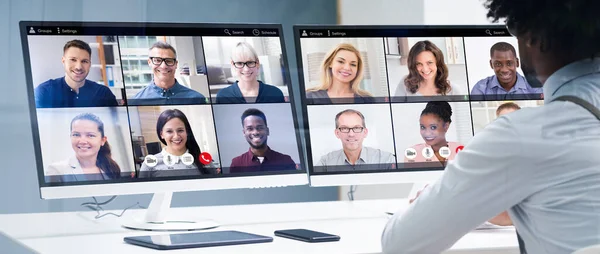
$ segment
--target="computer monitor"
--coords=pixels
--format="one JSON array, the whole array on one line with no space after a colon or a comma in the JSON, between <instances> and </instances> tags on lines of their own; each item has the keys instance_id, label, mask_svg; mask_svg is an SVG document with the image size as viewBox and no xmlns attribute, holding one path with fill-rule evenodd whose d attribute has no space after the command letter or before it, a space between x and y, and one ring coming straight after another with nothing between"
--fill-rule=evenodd
<instances>
[{"instance_id":1,"label":"computer monitor","mask_svg":"<svg viewBox=\"0 0 600 254\"><path fill-rule=\"evenodd\" d=\"M535 106L542 103L542 90L528 85L519 68L517 42L503 26L294 26L303 110L307 140L307 154L311 186L407 183L419 183L413 191L420 189L422 185L438 179L447 164L451 163L473 136L496 117L495 111L504 102L513 101L522 107Z\"/></svg>"},{"instance_id":2,"label":"computer monitor","mask_svg":"<svg viewBox=\"0 0 600 254\"><path fill-rule=\"evenodd\" d=\"M180 217L171 220L166 217L173 192L205 190L303 185L308 183L303 153L297 130L297 123L281 25L261 24L198 24L22 21L20 25L38 176L41 198L45 199L149 193L155 193L145 218L124 225L129 228L166 230L210 228L219 225L213 222L207 224L191 223Z\"/></svg>"}]
</instances>

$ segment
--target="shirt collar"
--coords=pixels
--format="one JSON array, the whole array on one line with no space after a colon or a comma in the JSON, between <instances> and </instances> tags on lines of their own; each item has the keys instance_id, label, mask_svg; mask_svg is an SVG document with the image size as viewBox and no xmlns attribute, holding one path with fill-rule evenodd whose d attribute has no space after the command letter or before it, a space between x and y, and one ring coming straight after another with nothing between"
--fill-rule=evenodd
<instances>
[{"instance_id":1,"label":"shirt collar","mask_svg":"<svg viewBox=\"0 0 600 254\"><path fill-rule=\"evenodd\" d=\"M179 158L182 156L177 156L169 153L169 152L166 151L166 148L163 148L161 152L161 154L164 158L165 157L168 155L172 156L174 158ZM189 150L185 150L187 151L183 154L188 153L189 153Z\"/></svg>"},{"instance_id":2,"label":"shirt collar","mask_svg":"<svg viewBox=\"0 0 600 254\"><path fill-rule=\"evenodd\" d=\"M269 146L267 146L267 150L264 155L263 157L266 158L272 158L270 157L274 154L273 153ZM251 148L249 148L248 153L248 154L250 157L251 158L256 158L259 156L254 155L252 152Z\"/></svg>"},{"instance_id":3,"label":"shirt collar","mask_svg":"<svg viewBox=\"0 0 600 254\"><path fill-rule=\"evenodd\" d=\"M159 87L152 81L150 84L151 89L160 94L165 93L174 93L179 91L180 89L180 85L176 79L175 78L175 83L170 89L164 90L164 89Z\"/></svg>"},{"instance_id":4,"label":"shirt collar","mask_svg":"<svg viewBox=\"0 0 600 254\"><path fill-rule=\"evenodd\" d=\"M362 162L366 162L367 160L368 153L366 147L363 146L361 149L361 151L358 159L357 162L361 161ZM341 151L344 158L345 162L351 164L346 155L343 149Z\"/></svg>"},{"instance_id":5,"label":"shirt collar","mask_svg":"<svg viewBox=\"0 0 600 254\"><path fill-rule=\"evenodd\" d=\"M527 84L525 79L522 75L517 72L516 75L516 82L515 86L510 90L527 90ZM496 75L494 75L491 82L491 88L505 89L500 85L500 84ZM511 91L506 91L509 92Z\"/></svg>"},{"instance_id":6,"label":"shirt collar","mask_svg":"<svg viewBox=\"0 0 600 254\"><path fill-rule=\"evenodd\" d=\"M588 58L571 63L561 68L552 74L546 81L543 87L544 99L544 103L548 103L555 99L557 91L564 85L580 77L594 73L600 72L600 57L596 57L594 58Z\"/></svg>"}]
</instances>

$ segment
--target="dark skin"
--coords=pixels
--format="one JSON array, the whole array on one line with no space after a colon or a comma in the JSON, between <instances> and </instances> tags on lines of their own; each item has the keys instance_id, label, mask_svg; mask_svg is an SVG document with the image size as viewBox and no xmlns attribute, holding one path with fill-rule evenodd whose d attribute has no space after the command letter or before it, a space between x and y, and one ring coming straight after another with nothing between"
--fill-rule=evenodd
<instances>
[{"instance_id":1,"label":"dark skin","mask_svg":"<svg viewBox=\"0 0 600 254\"><path fill-rule=\"evenodd\" d=\"M506 91L510 91L516 84L517 80L517 69L519 66L519 60L512 51L501 51L495 50L492 55L490 61L490 67L494 70L497 79L500 84Z\"/></svg>"}]
</instances>

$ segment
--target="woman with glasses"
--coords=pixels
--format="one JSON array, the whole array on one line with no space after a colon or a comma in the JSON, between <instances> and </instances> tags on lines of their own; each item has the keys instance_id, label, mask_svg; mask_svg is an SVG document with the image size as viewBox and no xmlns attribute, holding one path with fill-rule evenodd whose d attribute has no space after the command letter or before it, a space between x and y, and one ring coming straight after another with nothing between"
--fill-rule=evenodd
<instances>
[{"instance_id":1,"label":"woman with glasses","mask_svg":"<svg viewBox=\"0 0 600 254\"><path fill-rule=\"evenodd\" d=\"M444 101L432 101L427 103L426 107L422 112L420 118L420 132L425 143L418 144L411 147L410 157L415 156L413 159L409 159L409 156L405 156L405 162L440 162L444 167L447 161L454 159L455 156L462 146L460 143L448 141L447 142L446 135L451 123L452 109L449 103Z\"/></svg>"},{"instance_id":2,"label":"woman with glasses","mask_svg":"<svg viewBox=\"0 0 600 254\"><path fill-rule=\"evenodd\" d=\"M283 92L275 86L266 84L258 80L258 76L260 73L260 63L258 55L252 46L245 42L239 42L233 49L231 55L231 62L232 68L237 76L237 81L230 86L219 91L216 96L216 103L272 103L285 102Z\"/></svg>"},{"instance_id":3,"label":"woman with glasses","mask_svg":"<svg viewBox=\"0 0 600 254\"><path fill-rule=\"evenodd\" d=\"M321 65L321 82L320 86L310 88L306 90L306 98L321 105L323 103L328 104L335 103L330 99L334 98L337 103L367 103L374 102L373 96L367 91L360 88L360 84L363 78L364 63L358 50L353 45L346 43L341 43L331 50L326 56Z\"/></svg>"}]
</instances>

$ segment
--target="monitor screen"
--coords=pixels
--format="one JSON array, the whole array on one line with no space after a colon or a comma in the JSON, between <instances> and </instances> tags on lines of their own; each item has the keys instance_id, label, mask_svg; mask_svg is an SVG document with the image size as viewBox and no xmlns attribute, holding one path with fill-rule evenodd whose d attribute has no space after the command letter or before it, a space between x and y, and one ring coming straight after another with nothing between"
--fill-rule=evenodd
<instances>
[{"instance_id":1,"label":"monitor screen","mask_svg":"<svg viewBox=\"0 0 600 254\"><path fill-rule=\"evenodd\" d=\"M307 135L308 161L311 184L316 177L324 176L345 177L350 174L361 174L361 178L356 178L347 184L392 182L397 181L382 174L380 180L369 181L365 177L371 173L408 173L395 175L407 181L411 173L442 171L479 131L500 115L524 107L534 107L543 103L541 88L530 87L519 66L517 42L502 26L334 26L297 26L294 28L305 124Z\"/></svg>"},{"instance_id":2,"label":"monitor screen","mask_svg":"<svg viewBox=\"0 0 600 254\"><path fill-rule=\"evenodd\" d=\"M45 22L20 22L40 188L125 183L155 182L167 180L230 179L243 176L305 175L306 169L298 134L296 117L281 25L222 24L120 23L101 22L97 23ZM222 184L221 188L235 188L236 184Z\"/></svg>"}]
</instances>

